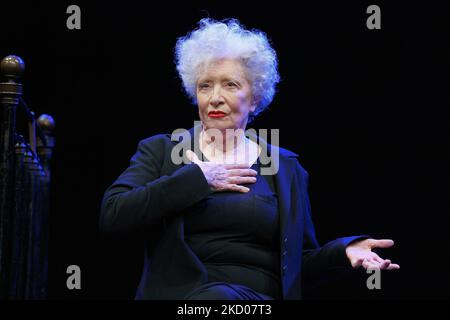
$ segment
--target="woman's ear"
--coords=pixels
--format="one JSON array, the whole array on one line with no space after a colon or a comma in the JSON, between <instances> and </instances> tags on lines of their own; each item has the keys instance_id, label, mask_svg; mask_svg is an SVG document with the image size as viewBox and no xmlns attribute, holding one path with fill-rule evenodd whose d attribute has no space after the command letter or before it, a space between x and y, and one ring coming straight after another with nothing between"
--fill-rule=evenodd
<instances>
[{"instance_id":1,"label":"woman's ear","mask_svg":"<svg viewBox=\"0 0 450 320\"><path fill-rule=\"evenodd\" d=\"M257 108L257 107L259 103L259 99L256 97L252 97L250 108L250 113L254 113Z\"/></svg>"}]
</instances>

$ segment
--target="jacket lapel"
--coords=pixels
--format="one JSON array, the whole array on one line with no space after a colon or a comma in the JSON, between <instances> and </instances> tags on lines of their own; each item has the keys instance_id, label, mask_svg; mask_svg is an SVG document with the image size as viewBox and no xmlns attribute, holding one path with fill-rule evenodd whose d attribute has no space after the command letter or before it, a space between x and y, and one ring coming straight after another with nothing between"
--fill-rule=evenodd
<instances>
[{"instance_id":1,"label":"jacket lapel","mask_svg":"<svg viewBox=\"0 0 450 320\"><path fill-rule=\"evenodd\" d=\"M283 239L287 225L288 219L288 215L291 209L291 192L290 188L293 175L289 156L297 156L295 153L279 148L266 142L263 138L257 137L258 143L261 147L263 152L267 155L270 160L271 167L278 168L278 171L274 174L276 191L278 198L280 218L280 240L282 244L284 240Z\"/></svg>"},{"instance_id":2,"label":"jacket lapel","mask_svg":"<svg viewBox=\"0 0 450 320\"><path fill-rule=\"evenodd\" d=\"M284 158L279 158L280 164L278 172L275 176L275 182L277 194L279 198L280 227L280 240L282 244L283 242L288 220L288 215L291 209L291 192L290 188L292 179L292 173L289 169L289 164L283 163L288 161Z\"/></svg>"}]
</instances>

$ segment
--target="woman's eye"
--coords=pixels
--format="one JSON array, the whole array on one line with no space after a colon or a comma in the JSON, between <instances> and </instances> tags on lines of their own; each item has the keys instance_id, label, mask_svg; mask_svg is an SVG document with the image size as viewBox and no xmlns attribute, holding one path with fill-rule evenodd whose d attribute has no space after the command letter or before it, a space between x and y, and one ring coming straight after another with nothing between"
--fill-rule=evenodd
<instances>
[{"instance_id":1,"label":"woman's eye","mask_svg":"<svg viewBox=\"0 0 450 320\"><path fill-rule=\"evenodd\" d=\"M209 85L207 84L201 84L198 86L200 90L203 89L205 89L209 87Z\"/></svg>"},{"instance_id":2,"label":"woman's eye","mask_svg":"<svg viewBox=\"0 0 450 320\"><path fill-rule=\"evenodd\" d=\"M227 85L229 87L236 87L237 85L233 82L228 82Z\"/></svg>"}]
</instances>

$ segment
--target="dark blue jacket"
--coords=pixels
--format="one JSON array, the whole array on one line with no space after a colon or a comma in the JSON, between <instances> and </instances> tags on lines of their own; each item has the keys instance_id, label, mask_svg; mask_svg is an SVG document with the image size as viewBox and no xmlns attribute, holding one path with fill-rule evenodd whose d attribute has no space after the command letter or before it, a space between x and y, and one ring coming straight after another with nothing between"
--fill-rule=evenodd
<instances>
[{"instance_id":1,"label":"dark blue jacket","mask_svg":"<svg viewBox=\"0 0 450 320\"><path fill-rule=\"evenodd\" d=\"M100 219L100 229L104 232L143 232L146 244L144 268L139 287L136 294L136 299L182 299L186 293L207 281L207 274L204 266L184 241L184 219L180 212L209 195L212 191L198 165L192 163L175 165L171 159L172 151L187 148L198 152L189 136L181 141L171 141L171 134L160 134L140 141L137 152L131 159L130 165L106 191L102 203ZM345 255L345 247L354 240L363 236L339 238L320 247L316 239L307 189L308 183L308 174L300 164L295 153L269 144L260 138L259 143L265 153L271 156L277 147L279 157L273 157L272 161L279 161L275 182L279 202L280 224L280 270L283 299L302 299L302 281L319 279L329 271L340 267L345 268L351 267ZM198 126L189 130L190 137L198 137Z\"/></svg>"}]
</instances>

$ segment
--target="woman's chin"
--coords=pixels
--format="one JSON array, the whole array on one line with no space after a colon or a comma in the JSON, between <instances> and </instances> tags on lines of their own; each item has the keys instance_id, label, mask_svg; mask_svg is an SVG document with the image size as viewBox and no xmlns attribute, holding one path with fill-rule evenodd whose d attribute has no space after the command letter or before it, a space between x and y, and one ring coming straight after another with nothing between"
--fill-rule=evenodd
<instances>
[{"instance_id":1,"label":"woman's chin","mask_svg":"<svg viewBox=\"0 0 450 320\"><path fill-rule=\"evenodd\" d=\"M223 118L221 118L211 119L211 118L206 121L206 129L216 129L220 130L231 129L235 127L233 123L228 120Z\"/></svg>"}]
</instances>

